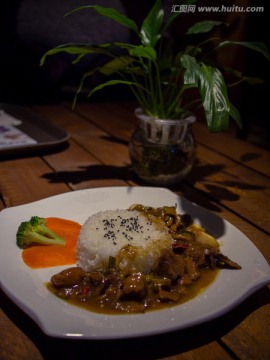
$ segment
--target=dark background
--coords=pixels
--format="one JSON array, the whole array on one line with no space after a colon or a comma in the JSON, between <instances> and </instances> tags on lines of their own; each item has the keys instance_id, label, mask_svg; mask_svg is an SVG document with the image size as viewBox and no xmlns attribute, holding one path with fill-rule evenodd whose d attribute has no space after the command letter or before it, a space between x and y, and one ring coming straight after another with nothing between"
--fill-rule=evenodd
<instances>
[{"instance_id":1,"label":"dark background","mask_svg":"<svg viewBox=\"0 0 270 360\"><path fill-rule=\"evenodd\" d=\"M82 74L86 70L102 61L99 57L91 56L86 60L78 65L71 65L71 58L66 55L60 55L49 57L44 66L40 67L40 59L47 50L57 45L71 42L84 43L96 43L114 41L129 41L130 33L124 28L96 14L90 10L82 11L65 18L64 14L80 5L98 4L115 8L140 23L153 4L153 0L11 0L0 0L0 43L1 47L0 66L0 102L26 105L40 103L53 103L66 100L71 102ZM252 141L266 148L270 148L270 119L268 105L270 98L270 80L269 62L261 55L249 50L234 48L230 50L226 49L219 56L218 60L243 72L247 75L259 77L265 80L261 85L252 85L245 84L230 92L231 102L237 106L241 113L244 124L243 129L238 132L238 136ZM269 6L267 1L242 0L232 1L213 1L201 0L196 4L202 6L229 6L233 5L244 6L264 6L264 12L242 13L233 12L221 13L186 13L176 25L174 31L180 38L182 32L196 21L213 19L229 22L231 26L220 29L218 35L226 38L244 41L256 41L265 42L269 46ZM119 91L105 91L97 95L105 99L129 97L127 90L119 87ZM172 4L179 4L179 1L165 1L169 12ZM82 96L81 101L91 101Z\"/></svg>"}]
</instances>

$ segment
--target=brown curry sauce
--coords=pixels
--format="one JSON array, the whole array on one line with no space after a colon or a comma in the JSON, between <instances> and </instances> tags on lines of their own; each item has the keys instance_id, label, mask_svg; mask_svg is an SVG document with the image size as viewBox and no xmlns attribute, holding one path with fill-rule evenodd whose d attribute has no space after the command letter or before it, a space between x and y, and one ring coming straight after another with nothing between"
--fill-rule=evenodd
<instances>
[{"instance_id":1,"label":"brown curry sauce","mask_svg":"<svg viewBox=\"0 0 270 360\"><path fill-rule=\"evenodd\" d=\"M176 213L176 207L151 208L140 205L134 205L129 209L141 211L146 216L151 215L164 222L173 238L172 248L165 250L151 274L134 273L124 274L112 264L108 264L108 269L104 271L97 271L87 272L78 267L74 267L66 269L52 277L50 282L47 286L49 290L59 297L74 305L99 313L108 314L142 313L146 311L157 310L181 304L194 298L212 284L216 278L221 268L242 269L239 265L221 253L217 241L209 235L211 242L197 241L196 231L203 232L204 230L194 225L191 218L188 214L181 215Z\"/></svg>"},{"instance_id":2,"label":"brown curry sauce","mask_svg":"<svg viewBox=\"0 0 270 360\"><path fill-rule=\"evenodd\" d=\"M152 295L152 302L146 306L143 300L134 299L136 300L127 299L118 301L119 305L114 307L110 302L102 302L100 297L95 297L91 299L84 298L83 296L78 296L74 295L67 298L63 297L63 292L59 294L58 289L53 286L52 283L47 283L47 287L49 291L65 300L69 304L77 306L89 311L102 314L114 315L136 313L141 313L155 310L159 310L182 304L193 299L210 286L218 276L220 269L216 268L217 269L202 269L200 278L190 284L185 286L181 295L177 301L161 301Z\"/></svg>"}]
</instances>

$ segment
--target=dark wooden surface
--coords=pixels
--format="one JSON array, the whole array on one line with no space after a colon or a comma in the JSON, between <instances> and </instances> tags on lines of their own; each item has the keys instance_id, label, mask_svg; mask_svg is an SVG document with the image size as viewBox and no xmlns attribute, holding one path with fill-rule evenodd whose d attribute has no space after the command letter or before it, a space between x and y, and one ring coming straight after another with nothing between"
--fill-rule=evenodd
<instances>
[{"instance_id":1,"label":"dark wooden surface","mask_svg":"<svg viewBox=\"0 0 270 360\"><path fill-rule=\"evenodd\" d=\"M240 305L225 315L208 323L189 329L162 335L133 340L99 341L62 340L46 337L33 321L26 315L1 291L0 296L0 360L12 360L105 359L184 359L188 360L241 359L270 359L270 296L269 287L265 287L251 296ZM0 209L27 203L54 195L79 189L129 185L136 186L147 185L136 177L130 167L127 144L131 132L136 122L131 104L125 103L79 104L73 112L68 104L33 106L32 110L64 129L71 135L67 145L55 152L0 160ZM232 130L221 134L209 135L205 125L198 122L193 127L198 146L198 158L195 167L184 181L169 188L173 191L199 204L223 217L244 232L270 262L270 165L269 152L248 142L237 139Z\"/></svg>"}]
</instances>

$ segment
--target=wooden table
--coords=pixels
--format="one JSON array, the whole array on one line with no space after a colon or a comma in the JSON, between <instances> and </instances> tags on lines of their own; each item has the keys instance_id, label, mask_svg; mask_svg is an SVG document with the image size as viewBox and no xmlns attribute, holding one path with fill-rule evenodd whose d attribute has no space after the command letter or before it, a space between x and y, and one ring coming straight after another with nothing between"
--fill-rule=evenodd
<instances>
[{"instance_id":1,"label":"wooden table","mask_svg":"<svg viewBox=\"0 0 270 360\"><path fill-rule=\"evenodd\" d=\"M189 329L157 336L139 339L115 341L85 341L56 339L45 336L33 321L26 315L1 292L0 333L0 360L16 360L101 359L209 359L270 359L270 295L269 288L265 287L251 296L240 305L225 315L211 322ZM132 103L85 103L79 104L73 112L68 104L33 106L33 110L70 133L69 145L57 152L2 160L0 164L0 209L27 203L54 195L79 189L103 187L132 185L136 186L147 185L138 179L130 168L127 143L135 122ZM210 136L205 125L198 122L193 128L198 144L198 160L196 166L184 181L170 188L176 193L180 194L225 218L247 235L270 262L270 165L269 152L237 138L230 132Z\"/></svg>"}]
</instances>

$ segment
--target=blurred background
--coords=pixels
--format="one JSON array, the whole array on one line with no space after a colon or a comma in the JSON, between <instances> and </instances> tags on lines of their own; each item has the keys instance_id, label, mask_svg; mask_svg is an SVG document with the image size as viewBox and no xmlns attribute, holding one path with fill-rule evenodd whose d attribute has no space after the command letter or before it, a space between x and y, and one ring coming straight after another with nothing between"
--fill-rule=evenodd
<instances>
[{"instance_id":1,"label":"blurred background","mask_svg":"<svg viewBox=\"0 0 270 360\"><path fill-rule=\"evenodd\" d=\"M96 14L93 10L86 10L64 17L67 12L81 5L101 5L114 8L132 18L139 24L147 13L155 1L149 0L0 0L0 43L1 47L0 66L0 102L23 105L46 103L53 103L72 100L82 75L86 70L104 61L101 57L91 56L76 65L72 65L70 56L61 54L49 57L44 66L40 67L40 60L43 54L52 47L62 44L74 42L91 44L114 41L127 41L134 40L128 30L117 24ZM253 142L265 148L270 149L270 119L268 105L270 98L270 63L261 55L250 50L237 47L227 48L219 54L217 60L242 72L247 75L262 78L264 82L258 85L243 84L229 92L231 101L240 110L244 124L243 129L238 132L238 136ZM269 1L243 0L229 1L198 0L197 5L204 6L253 6L265 7L263 12L257 12L187 13L180 17L173 29L175 35L180 37L188 27L196 21L209 20L220 20L230 23L229 27L223 27L217 30L217 35L228 39L243 41L258 41L266 43L269 49L268 23L270 19L269 14ZM131 98L125 87L120 87L118 91L113 90L100 92L98 96L91 101L106 100ZM165 1L165 10L171 13L172 5L181 3L180 1ZM80 98L80 101L90 101L84 96L93 84L89 85Z\"/></svg>"}]
</instances>

